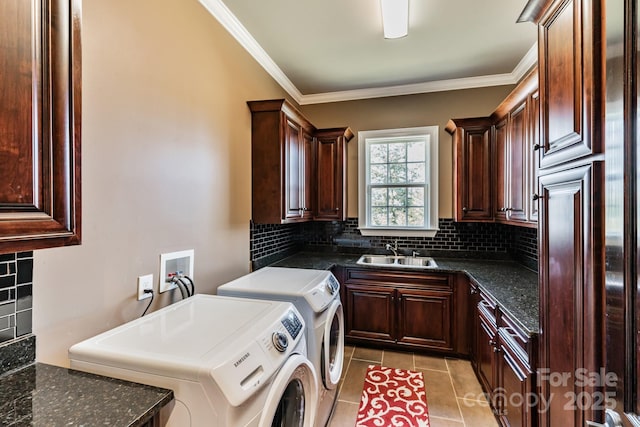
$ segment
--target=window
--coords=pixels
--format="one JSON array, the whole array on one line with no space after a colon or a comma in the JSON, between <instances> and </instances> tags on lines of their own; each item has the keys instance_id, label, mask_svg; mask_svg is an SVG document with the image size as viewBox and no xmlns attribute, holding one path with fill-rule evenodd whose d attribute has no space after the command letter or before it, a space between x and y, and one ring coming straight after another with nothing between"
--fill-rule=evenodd
<instances>
[{"instance_id":1,"label":"window","mask_svg":"<svg viewBox=\"0 0 640 427\"><path fill-rule=\"evenodd\" d=\"M359 164L359 229L363 235L400 236L434 236L438 229L438 126L371 131L362 131L358 133Z\"/></svg>"}]
</instances>

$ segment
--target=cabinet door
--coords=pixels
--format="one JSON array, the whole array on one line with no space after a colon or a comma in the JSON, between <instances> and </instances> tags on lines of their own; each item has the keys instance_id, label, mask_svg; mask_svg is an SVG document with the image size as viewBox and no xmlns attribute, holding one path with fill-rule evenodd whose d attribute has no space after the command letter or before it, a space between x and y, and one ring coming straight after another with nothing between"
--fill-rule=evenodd
<instances>
[{"instance_id":1,"label":"cabinet door","mask_svg":"<svg viewBox=\"0 0 640 427\"><path fill-rule=\"evenodd\" d=\"M528 204L527 221L537 224L538 219L537 180L539 165L540 135L540 105L539 92L535 91L529 98L529 129L530 135L529 143L526 150L527 166L527 172L526 174L528 190L527 192Z\"/></svg>"},{"instance_id":2,"label":"cabinet door","mask_svg":"<svg viewBox=\"0 0 640 427\"><path fill-rule=\"evenodd\" d=\"M346 328L346 336L354 338L364 338L377 341L394 342L396 326L395 321L395 290L390 287L377 286L368 284L352 284L348 283L345 285L346 291L346 310L347 315Z\"/></svg>"},{"instance_id":3,"label":"cabinet door","mask_svg":"<svg viewBox=\"0 0 640 427\"><path fill-rule=\"evenodd\" d=\"M507 119L504 119L495 125L494 130L495 150L496 190L495 195L496 199L494 216L496 220L506 220L506 216L508 204L507 188L509 168L507 165L508 154L507 156L507 143L508 139L507 130Z\"/></svg>"},{"instance_id":4,"label":"cabinet door","mask_svg":"<svg viewBox=\"0 0 640 427\"><path fill-rule=\"evenodd\" d=\"M604 276L602 263L604 256L600 241L603 228L603 192L599 187L603 181L603 162L594 163L539 177L542 201L539 214L540 258L540 352L539 367L541 371L540 388L542 401L549 402L549 409L541 413L541 425L553 427L560 425L584 426L587 420L603 419L596 405L581 405L576 399L596 399L602 391L602 385L590 385L575 378L576 373L583 369L590 373L597 373L603 365L604 322L603 301ZM548 373L561 373L570 377L565 381L548 381Z\"/></svg>"},{"instance_id":5,"label":"cabinet door","mask_svg":"<svg viewBox=\"0 0 640 427\"><path fill-rule=\"evenodd\" d=\"M510 114L509 120L508 157L507 163L509 171L508 176L508 187L507 220L518 222L526 221L526 204L525 199L526 189L525 168L525 147L528 140L527 135L527 128L528 124L527 115L526 101L514 109Z\"/></svg>"},{"instance_id":6,"label":"cabinet door","mask_svg":"<svg viewBox=\"0 0 640 427\"><path fill-rule=\"evenodd\" d=\"M456 192L454 213L457 221L493 221L492 192L493 183L492 176L492 150L490 136L490 121L486 119L467 119L454 122L457 127L454 132L455 166L455 182L454 188Z\"/></svg>"},{"instance_id":7,"label":"cabinet door","mask_svg":"<svg viewBox=\"0 0 640 427\"><path fill-rule=\"evenodd\" d=\"M303 137L302 142L300 163L302 166L300 177L301 181L300 186L302 205L302 213L301 215L304 220L310 220L313 216L313 209L315 197L315 142L315 138L309 133L304 130L302 132Z\"/></svg>"},{"instance_id":8,"label":"cabinet door","mask_svg":"<svg viewBox=\"0 0 640 427\"><path fill-rule=\"evenodd\" d=\"M285 162L284 169L285 181L283 214L285 220L300 220L302 217L302 209L303 201L301 198L302 191L301 184L301 175L303 167L300 162L304 154L300 151L303 147L301 129L299 124L286 117L284 146L285 152Z\"/></svg>"},{"instance_id":9,"label":"cabinet door","mask_svg":"<svg viewBox=\"0 0 640 427\"><path fill-rule=\"evenodd\" d=\"M7 0L0 2L0 47L2 58L0 77L2 100L0 107L0 252L27 250L80 243L80 159L81 99L80 0L52 0L47 2Z\"/></svg>"},{"instance_id":10,"label":"cabinet door","mask_svg":"<svg viewBox=\"0 0 640 427\"><path fill-rule=\"evenodd\" d=\"M427 348L453 350L453 333L452 326L453 312L452 293L399 288L397 292L398 302L398 321L397 342L401 344L418 345Z\"/></svg>"},{"instance_id":11,"label":"cabinet door","mask_svg":"<svg viewBox=\"0 0 640 427\"><path fill-rule=\"evenodd\" d=\"M342 204L343 182L342 171L343 157L339 138L325 138L319 137L317 141L317 194L315 219L322 220L339 220L342 216L341 208Z\"/></svg>"},{"instance_id":12,"label":"cabinet door","mask_svg":"<svg viewBox=\"0 0 640 427\"><path fill-rule=\"evenodd\" d=\"M541 20L539 28L539 39L540 101L542 106L541 125L541 137L542 143L540 167L544 168L593 154L602 152L602 138L593 138L591 134L596 121L600 120L600 108L592 99L599 100L600 68L593 65L601 62L602 49L599 16L593 17L594 12L602 7L599 3L588 0L567 0L555 3L558 7L551 8Z\"/></svg>"}]
</instances>

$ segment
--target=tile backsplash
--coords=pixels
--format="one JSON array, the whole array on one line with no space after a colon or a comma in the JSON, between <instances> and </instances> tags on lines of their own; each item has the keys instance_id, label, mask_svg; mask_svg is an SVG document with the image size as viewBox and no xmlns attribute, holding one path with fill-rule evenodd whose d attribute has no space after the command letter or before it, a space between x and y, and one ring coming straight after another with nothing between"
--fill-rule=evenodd
<instances>
[{"instance_id":1,"label":"tile backsplash","mask_svg":"<svg viewBox=\"0 0 640 427\"><path fill-rule=\"evenodd\" d=\"M31 334L32 328L33 252L18 252L20 253L0 254L0 344Z\"/></svg>"},{"instance_id":2,"label":"tile backsplash","mask_svg":"<svg viewBox=\"0 0 640 427\"><path fill-rule=\"evenodd\" d=\"M357 218L351 218L343 222L318 222L278 225L250 224L250 252L251 260L256 267L265 265L298 250L305 249L309 250L343 252L353 252L371 250L384 250L385 244L397 240L400 249L421 251L423 255L435 254L455 256L480 256L490 258L508 258L517 260L532 269L537 270L537 230L496 223L459 223L449 219L439 219L439 231L435 237L399 237L362 236L359 231Z\"/></svg>"}]
</instances>

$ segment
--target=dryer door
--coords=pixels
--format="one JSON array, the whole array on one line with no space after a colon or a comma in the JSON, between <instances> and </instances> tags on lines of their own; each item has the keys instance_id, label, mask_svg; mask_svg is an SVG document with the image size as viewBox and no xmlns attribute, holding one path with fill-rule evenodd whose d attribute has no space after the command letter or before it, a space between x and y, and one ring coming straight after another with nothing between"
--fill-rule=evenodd
<instances>
[{"instance_id":1,"label":"dryer door","mask_svg":"<svg viewBox=\"0 0 640 427\"><path fill-rule=\"evenodd\" d=\"M315 414L317 410L317 380L314 368L307 358L299 354L292 354L275 376L271 384L260 421L259 427L301 427L313 425Z\"/></svg>"},{"instance_id":2,"label":"dryer door","mask_svg":"<svg viewBox=\"0 0 640 427\"><path fill-rule=\"evenodd\" d=\"M344 348L344 327L343 308L339 299L333 302L326 310L326 319L322 345L322 380L326 389L334 389L338 384L342 375Z\"/></svg>"}]
</instances>

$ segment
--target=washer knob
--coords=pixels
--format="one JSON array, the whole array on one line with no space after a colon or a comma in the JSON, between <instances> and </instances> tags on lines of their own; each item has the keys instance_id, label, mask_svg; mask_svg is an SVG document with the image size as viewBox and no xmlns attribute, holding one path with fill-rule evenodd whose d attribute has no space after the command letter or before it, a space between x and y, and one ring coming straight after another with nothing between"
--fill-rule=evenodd
<instances>
[{"instance_id":1,"label":"washer knob","mask_svg":"<svg viewBox=\"0 0 640 427\"><path fill-rule=\"evenodd\" d=\"M326 288L328 291L330 295L335 295L339 288L339 285L337 281L333 276L329 276L329 277L326 283Z\"/></svg>"},{"instance_id":2,"label":"washer knob","mask_svg":"<svg viewBox=\"0 0 640 427\"><path fill-rule=\"evenodd\" d=\"M278 332L274 332L272 336L272 342L277 351L282 352L280 353L285 352L288 346L288 338L282 333Z\"/></svg>"}]
</instances>

